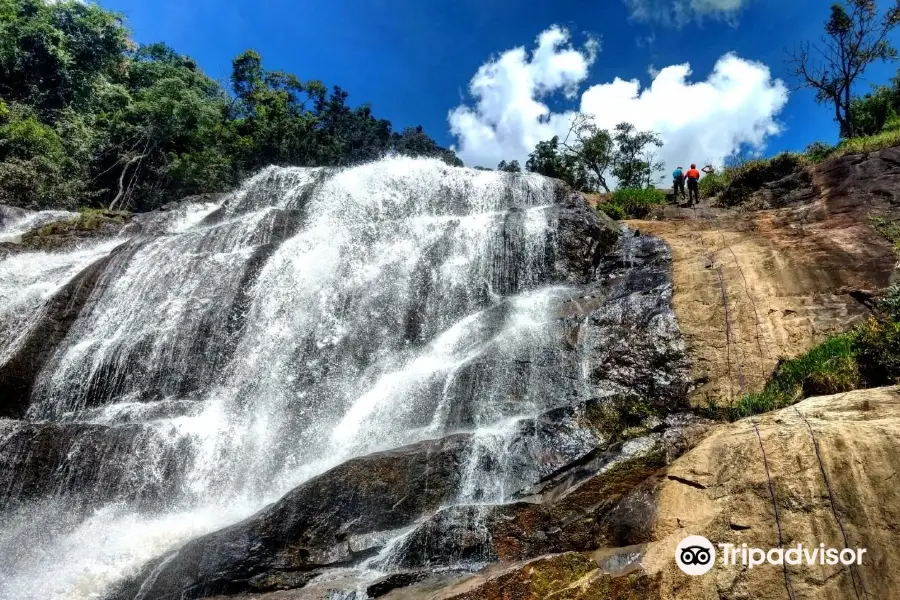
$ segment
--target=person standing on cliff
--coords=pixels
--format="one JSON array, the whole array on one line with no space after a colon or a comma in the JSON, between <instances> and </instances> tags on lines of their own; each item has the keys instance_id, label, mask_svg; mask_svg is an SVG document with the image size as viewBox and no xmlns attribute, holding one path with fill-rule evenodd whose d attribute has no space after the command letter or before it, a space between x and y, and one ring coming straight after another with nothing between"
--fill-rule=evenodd
<instances>
[{"instance_id":1,"label":"person standing on cliff","mask_svg":"<svg viewBox=\"0 0 900 600\"><path fill-rule=\"evenodd\" d=\"M698 171L695 164L691 164L691 167L686 174L689 196L688 206L691 206L696 203L699 203L699 187L700 171Z\"/></svg>"},{"instance_id":2,"label":"person standing on cliff","mask_svg":"<svg viewBox=\"0 0 900 600\"><path fill-rule=\"evenodd\" d=\"M684 200L686 196L684 178L684 174L681 166L678 166L673 173L673 181L675 202L678 202L679 191L682 198Z\"/></svg>"}]
</instances>

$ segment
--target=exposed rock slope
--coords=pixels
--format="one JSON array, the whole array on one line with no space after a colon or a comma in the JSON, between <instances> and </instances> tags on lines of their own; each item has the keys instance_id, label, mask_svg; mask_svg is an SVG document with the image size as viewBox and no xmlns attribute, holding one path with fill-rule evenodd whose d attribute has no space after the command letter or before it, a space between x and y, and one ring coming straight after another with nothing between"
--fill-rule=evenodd
<instances>
[{"instance_id":1,"label":"exposed rock slope","mask_svg":"<svg viewBox=\"0 0 900 600\"><path fill-rule=\"evenodd\" d=\"M749 203L769 207L763 210L719 209L703 204L693 209L667 208L661 221L630 221L631 226L663 238L673 250L674 309L691 350L695 380L699 382L693 400L700 405L709 400L728 405L746 392L760 388L780 357L798 355L831 333L841 331L870 313L872 297L885 289L891 281L897 259L889 242L873 229L871 217L896 213L900 197L900 147L865 155L846 156L817 165L797 186L775 181L751 196Z\"/></svg>"}]
</instances>

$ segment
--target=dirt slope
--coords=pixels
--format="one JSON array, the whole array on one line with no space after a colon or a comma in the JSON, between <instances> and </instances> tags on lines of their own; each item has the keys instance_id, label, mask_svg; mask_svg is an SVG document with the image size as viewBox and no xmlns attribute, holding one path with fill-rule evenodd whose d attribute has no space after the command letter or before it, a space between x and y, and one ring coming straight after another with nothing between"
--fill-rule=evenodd
<instances>
[{"instance_id":1,"label":"dirt slope","mask_svg":"<svg viewBox=\"0 0 900 600\"><path fill-rule=\"evenodd\" d=\"M628 221L629 226L662 237L673 248L674 309L692 351L697 388L692 399L699 405L709 400L728 405L746 392L760 388L780 357L798 355L832 332L842 330L869 314L870 297L888 287L896 262L890 243L872 228L871 216L898 214L900 193L900 149L893 148L866 156L850 156L824 163L812 171L811 184L801 190L775 185L758 193L753 202L778 207L765 210L715 209L704 203L692 209L668 207L660 220Z\"/></svg>"}]
</instances>

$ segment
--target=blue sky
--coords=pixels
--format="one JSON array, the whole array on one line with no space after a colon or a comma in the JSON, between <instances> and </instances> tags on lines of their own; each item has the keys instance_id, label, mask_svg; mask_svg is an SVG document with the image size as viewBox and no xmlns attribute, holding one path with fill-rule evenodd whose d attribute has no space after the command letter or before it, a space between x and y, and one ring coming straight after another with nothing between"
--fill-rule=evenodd
<instances>
[{"instance_id":1,"label":"blue sky","mask_svg":"<svg viewBox=\"0 0 900 600\"><path fill-rule=\"evenodd\" d=\"M640 102L629 101L628 89L597 91L593 108L606 126L625 118L662 131L670 148L666 160L719 160L724 149L740 141L763 142L766 154L786 149L801 149L814 140L834 141L837 133L828 108L816 105L809 91L790 91L774 85L778 77L790 85L783 49L802 39L817 39L828 13L828 3L821 0L389 0L154 0L100 0L101 5L124 14L137 42L165 41L181 53L192 55L211 76L226 79L232 56L249 47L261 52L267 67L295 72L301 79L318 79L344 87L353 103L370 102L376 115L392 120L395 129L420 124L441 144L461 148L466 163L490 163L498 157L519 158L532 141L546 132L547 122L563 121L568 111L578 109L586 89L619 79L640 81L639 93L654 80L650 71L690 62L691 75L669 71L669 86ZM562 67L562 80L546 73L553 60L541 65L531 53L537 48L536 38L554 25L568 35L545 48L563 63L581 56L584 64ZM485 83L485 96L471 97L468 85L480 67L516 47L525 47L521 62L509 55L494 66L506 64ZM742 61L723 68L707 105L697 99L710 95L693 85L706 81L720 58L731 51ZM896 71L896 65L877 65L867 75L869 82L884 82ZM521 73L554 81L544 88L516 84ZM465 114L452 131L447 115L462 104ZM756 81L735 100L732 88L741 88L741 76ZM600 39L601 49L594 58L585 43L592 38ZM535 119L530 111L547 109L553 114ZM734 99L732 112L717 110Z\"/></svg>"}]
</instances>

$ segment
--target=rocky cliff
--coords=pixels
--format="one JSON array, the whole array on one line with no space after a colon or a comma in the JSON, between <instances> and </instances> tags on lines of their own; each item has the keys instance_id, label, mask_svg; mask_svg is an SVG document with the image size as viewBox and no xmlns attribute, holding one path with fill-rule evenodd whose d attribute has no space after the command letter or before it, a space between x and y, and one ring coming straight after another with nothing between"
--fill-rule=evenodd
<instances>
[{"instance_id":1,"label":"rocky cliff","mask_svg":"<svg viewBox=\"0 0 900 600\"><path fill-rule=\"evenodd\" d=\"M872 217L892 215L897 149L865 157L844 157L754 190L753 208L666 209L661 220L612 223L558 184L530 175L479 174L422 161L389 162L340 171L271 168L228 197L201 200L177 218L146 214L118 232L118 245L43 290L32 319L17 320L14 344L1 345L0 496L0 595L19 599L87 595L112 599L461 599L890 598L899 589L895 471L900 395L895 387L810 399L791 408L729 425L694 416L690 404L727 403L763 384L781 355L791 355L864 317L893 276L892 246L873 229ZM860 567L718 568L699 578L683 574L673 560L676 546L688 533L739 545L829 544L868 547L870 560Z\"/></svg>"}]
</instances>

